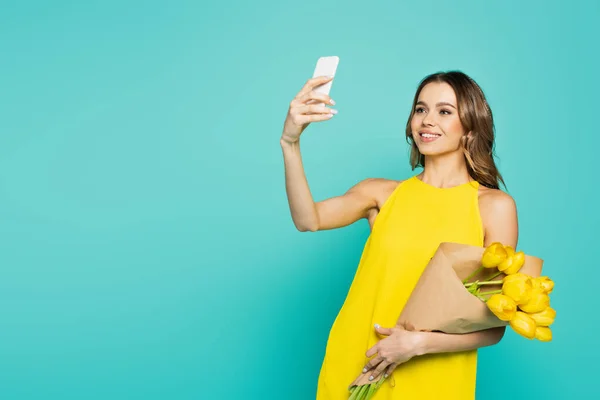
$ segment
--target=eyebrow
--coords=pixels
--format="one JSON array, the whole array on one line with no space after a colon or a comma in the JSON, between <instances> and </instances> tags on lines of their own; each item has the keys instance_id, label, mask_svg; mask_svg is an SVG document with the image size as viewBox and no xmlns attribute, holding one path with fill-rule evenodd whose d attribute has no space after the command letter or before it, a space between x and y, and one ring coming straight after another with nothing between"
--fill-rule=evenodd
<instances>
[{"instance_id":1,"label":"eyebrow","mask_svg":"<svg viewBox=\"0 0 600 400\"><path fill-rule=\"evenodd\" d=\"M449 106L456 109L456 108L453 104L446 102L439 102L436 104L436 108L437 107L445 105ZM427 106L427 104L426 103L422 101L419 101L415 104L418 105L423 105Z\"/></svg>"}]
</instances>

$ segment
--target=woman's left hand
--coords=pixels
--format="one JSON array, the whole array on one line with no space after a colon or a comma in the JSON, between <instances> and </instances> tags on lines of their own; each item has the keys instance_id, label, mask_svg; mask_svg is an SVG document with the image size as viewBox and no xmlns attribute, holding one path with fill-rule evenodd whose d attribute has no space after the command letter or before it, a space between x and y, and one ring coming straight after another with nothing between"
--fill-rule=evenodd
<instances>
[{"instance_id":1,"label":"woman's left hand","mask_svg":"<svg viewBox=\"0 0 600 400\"><path fill-rule=\"evenodd\" d=\"M367 357L378 354L368 362L362 372L366 373L370 370L374 369L370 376L369 381L377 378L381 373L385 371L385 377L389 376L397 366L409 360L415 356L424 354L424 337L422 332L407 330L400 326L396 326L392 328L386 328L375 325L376 332L387 337L381 340L366 352Z\"/></svg>"}]
</instances>

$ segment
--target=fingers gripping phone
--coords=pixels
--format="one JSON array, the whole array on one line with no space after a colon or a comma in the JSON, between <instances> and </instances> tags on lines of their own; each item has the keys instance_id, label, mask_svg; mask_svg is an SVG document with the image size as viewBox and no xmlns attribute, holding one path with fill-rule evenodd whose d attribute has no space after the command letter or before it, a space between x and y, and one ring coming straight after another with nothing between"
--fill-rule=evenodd
<instances>
[{"instance_id":1,"label":"fingers gripping phone","mask_svg":"<svg viewBox=\"0 0 600 400\"><path fill-rule=\"evenodd\" d=\"M339 56L325 56L318 59L313 75L313 78L321 76L335 76L336 71L339 63ZM330 93L333 81L333 79L319 86L318 86L313 89L315 92L322 93L328 95ZM318 104L323 102L314 102Z\"/></svg>"}]
</instances>

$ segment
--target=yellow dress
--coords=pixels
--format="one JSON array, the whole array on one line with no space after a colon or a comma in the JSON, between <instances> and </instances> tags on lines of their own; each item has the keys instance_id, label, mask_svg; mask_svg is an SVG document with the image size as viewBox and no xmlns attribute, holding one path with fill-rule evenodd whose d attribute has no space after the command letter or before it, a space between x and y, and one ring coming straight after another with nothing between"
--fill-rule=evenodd
<instances>
[{"instance_id":1,"label":"yellow dress","mask_svg":"<svg viewBox=\"0 0 600 400\"><path fill-rule=\"evenodd\" d=\"M359 265L344 303L331 328L318 381L317 400L343 400L349 397L348 385L359 375L369 359L364 353L381 339L374 330L375 322L384 327L393 327L423 270L439 244L446 241L483 246L483 231L478 202L478 182L474 181L450 188L438 188L428 184L414 176L399 184L385 202L376 218L372 231L366 242ZM373 400L390 400L394 399L411 400L466 400L475 398L477 351L430 354L414 358L397 367L375 394Z\"/></svg>"}]
</instances>

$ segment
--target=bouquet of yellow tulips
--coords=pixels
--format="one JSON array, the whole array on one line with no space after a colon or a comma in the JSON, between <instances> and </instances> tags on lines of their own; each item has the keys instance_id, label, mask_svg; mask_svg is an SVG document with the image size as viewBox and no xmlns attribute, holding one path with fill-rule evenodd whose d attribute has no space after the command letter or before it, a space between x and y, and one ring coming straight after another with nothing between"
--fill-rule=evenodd
<instances>
[{"instance_id":1,"label":"bouquet of yellow tulips","mask_svg":"<svg viewBox=\"0 0 600 400\"><path fill-rule=\"evenodd\" d=\"M541 341L552 341L552 332L550 327L556 316L556 311L550 307L550 301L549 294L553 291L554 283L548 276L535 277L519 272L525 263L525 255L522 251L516 252L512 247L496 242L487 247L483 254L481 267L472 274L474 276L484 268L498 271L483 281L468 282L471 276L462 282L470 293L481 299L496 316L500 320L508 322L515 332L529 339L535 338ZM481 289L487 285L502 285L502 289L482 292ZM506 275L500 280L493 280L502 274Z\"/></svg>"},{"instance_id":2,"label":"bouquet of yellow tulips","mask_svg":"<svg viewBox=\"0 0 600 400\"><path fill-rule=\"evenodd\" d=\"M553 280L541 275L543 260L495 242L486 248L455 243L442 243L425 268L398 318L397 325L411 330L430 331L459 334L509 325L518 333L530 339L536 338L541 341L551 341L552 333L549 327L554 321L556 313L550 306L549 295L554 286ZM349 386L351 400L369 400L386 379L383 373L370 382L366 374L360 374Z\"/></svg>"}]
</instances>

